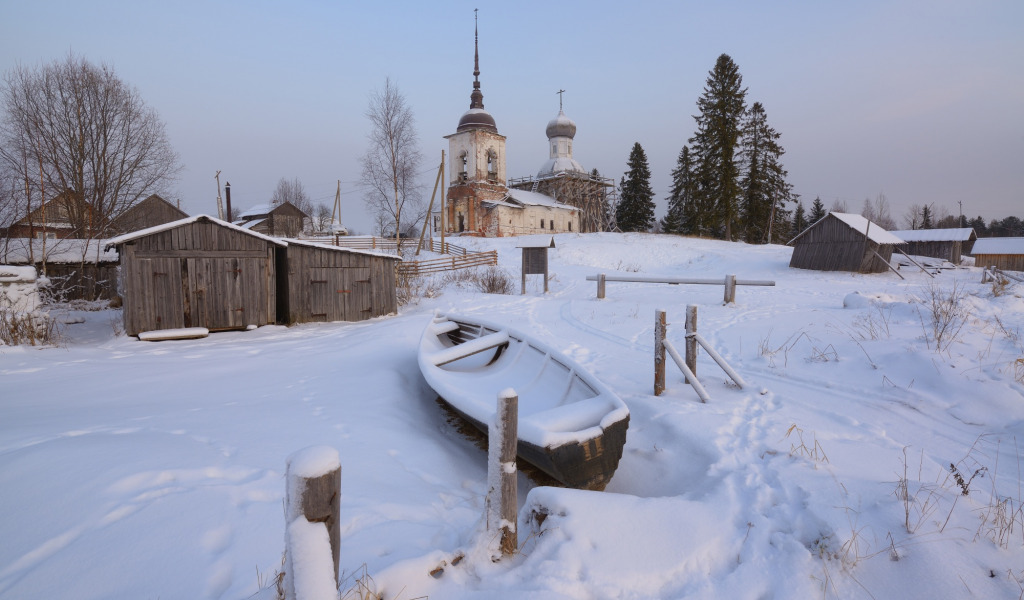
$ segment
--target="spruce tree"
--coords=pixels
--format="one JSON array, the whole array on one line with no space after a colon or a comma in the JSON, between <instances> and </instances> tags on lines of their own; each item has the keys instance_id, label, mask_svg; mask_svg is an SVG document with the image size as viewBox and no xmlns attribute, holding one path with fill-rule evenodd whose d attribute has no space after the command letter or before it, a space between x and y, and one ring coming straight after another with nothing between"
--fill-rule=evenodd
<instances>
[{"instance_id":1,"label":"spruce tree","mask_svg":"<svg viewBox=\"0 0 1024 600\"><path fill-rule=\"evenodd\" d=\"M649 231L655 222L654 211L655 207L653 190L650 185L651 174L646 155L641 145L637 142L632 149L627 164L629 168L621 182L621 198L616 211L616 219L619 230L624 232L635 231Z\"/></svg>"},{"instance_id":2,"label":"spruce tree","mask_svg":"<svg viewBox=\"0 0 1024 600\"><path fill-rule=\"evenodd\" d=\"M791 237L798 235L808 227L808 224L804 207L803 207L802 202L798 202L795 210L790 233Z\"/></svg>"},{"instance_id":3,"label":"spruce tree","mask_svg":"<svg viewBox=\"0 0 1024 600\"><path fill-rule=\"evenodd\" d=\"M809 224L814 224L822 218L826 216L827 212L819 196L813 201L809 218Z\"/></svg>"},{"instance_id":4,"label":"spruce tree","mask_svg":"<svg viewBox=\"0 0 1024 600\"><path fill-rule=\"evenodd\" d=\"M783 167L780 160L785 151L778 142L781 134L768 125L766 113L761 102L755 102L746 114L741 135L740 157L745 171L741 184L742 194L740 208L745 238L748 243L769 243L782 240L788 233L788 211L785 207L786 202L793 201L790 184L786 182L787 171Z\"/></svg>"},{"instance_id":5,"label":"spruce tree","mask_svg":"<svg viewBox=\"0 0 1024 600\"><path fill-rule=\"evenodd\" d=\"M672 187L670 193L668 209L666 215L661 223L664 232L673 234L690 233L688 225L687 210L692 204L692 197L693 185L691 160L688 147L684 145L677 159L677 166L672 172Z\"/></svg>"},{"instance_id":6,"label":"spruce tree","mask_svg":"<svg viewBox=\"0 0 1024 600\"><path fill-rule=\"evenodd\" d=\"M742 87L742 79L737 66L728 55L722 53L717 60L714 68L709 74L703 93L697 102L699 114L694 116L698 129L689 142L693 148L698 183L696 204L702 212L712 209L711 224L726 239L733 239L733 229L739 218L740 179L736 153L745 106L746 89ZM705 215L701 215L702 224L706 224Z\"/></svg>"},{"instance_id":7,"label":"spruce tree","mask_svg":"<svg viewBox=\"0 0 1024 600\"><path fill-rule=\"evenodd\" d=\"M921 209L921 215L920 229L931 229L935 226L932 221L932 211L929 205L925 204Z\"/></svg>"}]
</instances>

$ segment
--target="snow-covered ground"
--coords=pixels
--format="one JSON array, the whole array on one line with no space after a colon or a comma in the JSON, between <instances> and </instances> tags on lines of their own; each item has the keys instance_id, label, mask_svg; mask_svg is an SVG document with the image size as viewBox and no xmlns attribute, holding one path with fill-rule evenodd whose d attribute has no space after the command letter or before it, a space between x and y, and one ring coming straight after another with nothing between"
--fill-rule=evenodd
<instances>
[{"instance_id":1,"label":"snow-covered ground","mask_svg":"<svg viewBox=\"0 0 1024 600\"><path fill-rule=\"evenodd\" d=\"M866 275L789 270L790 248L635 234L556 235L548 295L537 276L529 276L527 295L484 295L466 285L435 283L430 295L393 316L360 323L311 324L212 334L201 340L147 342L116 335L118 311L74 313L85 322L65 326L63 348L0 347L0 598L264 598L283 557L286 459L311 444L335 447L342 462L342 590L367 584L387 598L1020 598L1024 589L1024 523L1021 456L1024 438L1024 283L995 292L974 267L943 272L933 280L920 271ZM621 467L604 493L538 487L520 474L520 555L491 563L482 531L487 454L450 425L416 366L418 339L436 309L473 314L531 331L595 373L624 399L632 415ZM703 352L697 373L713 399L704 405L671 363L666 394L653 397L653 334L656 309L668 311L669 338L682 348L685 307L698 304L698 329L747 381L749 389L737 389ZM738 287L735 305L722 306L723 286L609 283L604 301L585 277L601 272L707 278L773 279L776 287ZM948 306L966 312L964 325L937 342L930 309L955 292L962 298ZM459 241L479 249L496 248L518 291L520 256L516 239ZM536 506L551 513L539 528L529 517ZM449 563L438 578L428 573L443 562Z\"/></svg>"}]
</instances>

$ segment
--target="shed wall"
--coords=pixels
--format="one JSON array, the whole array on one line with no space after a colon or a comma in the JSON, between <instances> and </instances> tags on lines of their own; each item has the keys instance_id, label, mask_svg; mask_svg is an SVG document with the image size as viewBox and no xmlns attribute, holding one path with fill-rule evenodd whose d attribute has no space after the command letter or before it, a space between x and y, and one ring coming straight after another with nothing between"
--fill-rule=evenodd
<instances>
[{"instance_id":1,"label":"shed wall","mask_svg":"<svg viewBox=\"0 0 1024 600\"><path fill-rule=\"evenodd\" d=\"M1003 270L1020 271L1024 271L1024 255L996 254L974 254L975 266L982 267L988 267L993 266Z\"/></svg>"},{"instance_id":2,"label":"shed wall","mask_svg":"<svg viewBox=\"0 0 1024 600\"><path fill-rule=\"evenodd\" d=\"M866 273L884 272L888 270L888 266L874 255L873 250L879 254L887 261L891 260L892 246L880 245L867 239L836 218L829 216L807 231L796 241L790 264L791 268L798 268L829 271L846 271Z\"/></svg>"},{"instance_id":3,"label":"shed wall","mask_svg":"<svg viewBox=\"0 0 1024 600\"><path fill-rule=\"evenodd\" d=\"M357 321L397 312L395 268L396 260L386 257L292 244L285 251L287 268L286 283L281 286L286 295L281 305L289 323L320 321Z\"/></svg>"}]
</instances>

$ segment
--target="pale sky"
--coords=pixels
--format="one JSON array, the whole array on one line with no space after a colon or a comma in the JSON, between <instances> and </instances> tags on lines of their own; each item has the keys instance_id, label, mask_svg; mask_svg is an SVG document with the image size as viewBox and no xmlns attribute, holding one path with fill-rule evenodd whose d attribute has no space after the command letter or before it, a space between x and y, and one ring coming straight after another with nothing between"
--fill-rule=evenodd
<instances>
[{"instance_id":1,"label":"pale sky","mask_svg":"<svg viewBox=\"0 0 1024 600\"><path fill-rule=\"evenodd\" d=\"M159 114L185 169L169 197L190 214L216 214L216 171L231 184L235 212L268 201L280 177L299 178L314 201L332 205L338 179L342 180L343 220L351 229L369 233L372 223L359 191L360 156L366 149L368 96L391 77L415 113L428 196L442 151L471 99L473 60L473 8L479 8L481 78L484 104L507 139L507 172L510 177L534 176L548 156L544 126L558 113L558 89L565 89L564 110L578 124L573 156L586 167L619 181L634 141L645 147L660 217L664 214L675 157L693 134L697 100L719 54L729 54L740 69L749 104L760 100L786 151L782 161L806 208L819 195L828 208L838 198L858 213L865 199L885 194L900 225L908 205L927 203L987 219L1024 215L1024 6L1020 0L801 2L444 2L242 1L0 0L0 72L19 65L33 67L75 54L113 67Z\"/></svg>"}]
</instances>

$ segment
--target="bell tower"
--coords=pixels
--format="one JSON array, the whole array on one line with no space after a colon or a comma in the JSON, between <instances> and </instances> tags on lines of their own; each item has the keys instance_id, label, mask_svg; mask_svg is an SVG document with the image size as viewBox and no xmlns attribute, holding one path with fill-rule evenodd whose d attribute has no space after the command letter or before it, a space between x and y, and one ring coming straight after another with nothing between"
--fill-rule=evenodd
<instances>
[{"instance_id":1,"label":"bell tower","mask_svg":"<svg viewBox=\"0 0 1024 600\"><path fill-rule=\"evenodd\" d=\"M484 235L487 224L486 208L481 203L486 200L497 201L507 196L505 160L505 136L499 134L493 117L485 110L479 77L479 43L478 28L475 13L474 42L474 79L469 110L462 115L455 133L444 137L449 140L449 175L451 183L447 193L446 209L448 213L445 220L448 232Z\"/></svg>"}]
</instances>

